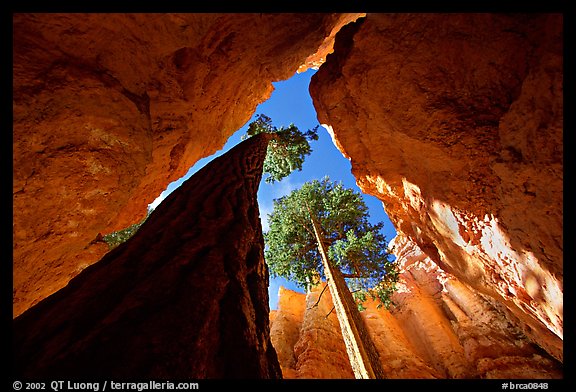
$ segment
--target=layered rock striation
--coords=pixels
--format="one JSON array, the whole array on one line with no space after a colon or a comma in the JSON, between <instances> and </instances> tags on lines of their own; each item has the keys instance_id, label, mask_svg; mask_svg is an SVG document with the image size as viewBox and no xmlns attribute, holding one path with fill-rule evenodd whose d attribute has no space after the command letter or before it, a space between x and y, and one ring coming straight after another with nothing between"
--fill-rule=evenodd
<instances>
[{"instance_id":1,"label":"layered rock striation","mask_svg":"<svg viewBox=\"0 0 576 392\"><path fill-rule=\"evenodd\" d=\"M343 28L336 37L335 49L312 79L310 90L319 120L328 129L341 152L351 160L353 174L362 190L379 198L398 232L412 240L440 267L477 291L506 312L524 334L557 359L563 359L563 173L562 14L370 14Z\"/></svg>"},{"instance_id":2,"label":"layered rock striation","mask_svg":"<svg viewBox=\"0 0 576 392\"><path fill-rule=\"evenodd\" d=\"M14 319L14 368L16 377L69 379L92 377L130 379L145 377L157 379L220 378L282 378L281 369L269 336L268 272L263 255L264 245L256 197L270 135L262 134L248 140L211 162L174 191L150 216L133 237L113 250L97 263L85 269L65 287Z\"/></svg>"}]
</instances>

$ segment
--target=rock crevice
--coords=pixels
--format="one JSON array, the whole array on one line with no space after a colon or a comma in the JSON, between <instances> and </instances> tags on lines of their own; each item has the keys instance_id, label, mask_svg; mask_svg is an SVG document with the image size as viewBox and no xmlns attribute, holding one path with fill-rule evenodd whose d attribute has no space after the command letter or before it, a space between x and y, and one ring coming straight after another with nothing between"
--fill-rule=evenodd
<instances>
[{"instance_id":1,"label":"rock crevice","mask_svg":"<svg viewBox=\"0 0 576 392\"><path fill-rule=\"evenodd\" d=\"M249 120L258 104L270 96L273 84L309 67L319 67L309 89L321 123L328 129L336 146L350 161L360 189L379 198L400 236L413 245L401 247L419 261L407 266L396 314L367 311L365 321L372 326L386 372L395 377L490 377L522 375L557 376L555 359L563 362L563 16L558 14L13 14L13 316L24 332L38 332L39 346L47 336L43 330L56 332L46 352L64 356L63 374L74 368L73 349L91 350L93 363L105 362L109 352L99 351L94 342L102 338L107 349L128 337L128 353L145 343L177 369L187 360L160 353L160 343L151 335L140 340L136 326L108 330L129 317L149 323L150 334L164 327L161 320L147 320L141 306L152 289L159 301L147 304L156 312L169 311L171 303L191 293L184 283L194 270L223 277L215 286L196 278L193 284L223 301L211 304L217 309L237 302L240 308L226 317L236 320L251 311L256 313L237 324L246 330L260 324L263 332L249 344L265 350L245 373L263 372L273 353L266 351L264 295L258 288L266 273L258 257L260 240L255 232L242 234L248 243L225 254L216 250L216 242L197 243L164 268L150 260L208 234L228 247L230 238L216 235L225 228L234 232L258 225L257 204L250 205L243 216L237 217L238 200L248 201L243 188L217 182L217 175L190 193L200 197L228 185L232 196L216 203L166 198L152 222L157 231L143 230L137 240L111 251L98 238L142 220L148 206L170 182L184 175L194 163L221 148L229 136ZM334 338L326 319L303 310L300 329L299 312L277 319L293 330L285 339L296 348L279 352L285 371L296 377L351 376L335 346L325 373L317 364L322 356L303 336ZM224 348L208 352L224 340L233 348L245 344L224 333L227 322L204 309L200 314L191 309L187 317L205 316L204 343L184 338L213 368L198 364L194 374L239 376L224 362ZM57 302L71 309L95 309L68 325L53 312ZM193 221L173 221L160 215L202 209ZM21 332L22 361L36 349ZM100 319L103 330L91 330L79 341L78 332ZM245 267L228 264L231 256L246 260ZM125 371L137 373L136 367L163 374L141 363ZM179 224L175 238L163 228ZM113 259L123 259L122 268L110 268ZM43 367L40 353L29 365ZM189 253L204 261L191 265ZM89 298L88 287L103 295ZM241 282L232 283L237 274L246 274ZM507 353L497 359L494 349Z\"/></svg>"}]
</instances>

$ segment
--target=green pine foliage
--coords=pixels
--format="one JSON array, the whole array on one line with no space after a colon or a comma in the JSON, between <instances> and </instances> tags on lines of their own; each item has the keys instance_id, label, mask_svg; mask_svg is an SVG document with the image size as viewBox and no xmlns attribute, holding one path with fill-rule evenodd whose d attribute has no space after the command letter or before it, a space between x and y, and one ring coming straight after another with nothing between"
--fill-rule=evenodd
<instances>
[{"instance_id":1,"label":"green pine foliage","mask_svg":"<svg viewBox=\"0 0 576 392\"><path fill-rule=\"evenodd\" d=\"M243 140L247 138L264 132L268 133L275 134L275 138L270 141L264 163L263 172L269 175L264 179L268 183L273 183L286 177L295 170L302 171L302 166L306 156L312 153L309 141L314 140L318 140L317 130L318 126L303 133L292 123L287 127L282 127L278 128L272 125L271 118L263 114L259 114L256 120L250 123L246 134L242 138Z\"/></svg>"},{"instance_id":2,"label":"green pine foliage","mask_svg":"<svg viewBox=\"0 0 576 392\"><path fill-rule=\"evenodd\" d=\"M292 281L305 289L308 284L316 282L318 274L324 279L322 261L310 217L311 213L320 225L330 261L342 272L361 309L367 295L379 300L381 305L389 307L398 277L397 265L392 261L391 256L387 251L387 241L381 230L384 224L380 223L374 225L369 222L368 208L359 193L325 177L322 181L316 180L308 182L290 194L274 201L274 210L269 216L270 230L264 234L266 243L265 256L272 276L280 276Z\"/></svg>"},{"instance_id":3,"label":"green pine foliage","mask_svg":"<svg viewBox=\"0 0 576 392\"><path fill-rule=\"evenodd\" d=\"M152 211L153 210L149 210L147 214L142 221L129 226L126 228L103 236L102 238L108 245L110 250L118 246L132 237L146 220Z\"/></svg>"}]
</instances>

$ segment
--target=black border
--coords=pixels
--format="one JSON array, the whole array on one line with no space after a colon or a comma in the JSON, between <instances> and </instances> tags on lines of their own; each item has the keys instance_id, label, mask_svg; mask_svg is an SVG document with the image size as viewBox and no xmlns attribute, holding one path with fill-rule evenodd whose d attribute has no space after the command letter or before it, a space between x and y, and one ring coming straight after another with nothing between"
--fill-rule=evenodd
<instances>
[{"instance_id":1,"label":"black border","mask_svg":"<svg viewBox=\"0 0 576 392\"><path fill-rule=\"evenodd\" d=\"M333 0L329 2L325 1L309 1L305 3L269 1L234 1L212 0L207 1L157 0L124 1L88 0L72 2L57 0L48 1L36 0L19 1L11 0L9 7L11 12L61 12L65 13L86 12L100 12L104 13L115 12L143 13L172 12L248 13L286 13L297 12L310 13L319 12L323 13L366 12L387 12L392 13L415 12L453 13L468 12L537 12L548 13L569 11L570 0L523 1L491 0L471 0L465 1L459 0L440 0L430 1L420 0L386 1L351 0L345 1Z\"/></svg>"}]
</instances>

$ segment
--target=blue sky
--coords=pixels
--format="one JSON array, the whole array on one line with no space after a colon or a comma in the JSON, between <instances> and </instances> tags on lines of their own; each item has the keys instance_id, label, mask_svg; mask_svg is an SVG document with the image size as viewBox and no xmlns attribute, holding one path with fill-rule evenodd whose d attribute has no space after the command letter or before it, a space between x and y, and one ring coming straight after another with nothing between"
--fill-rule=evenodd
<instances>
[{"instance_id":1,"label":"blue sky","mask_svg":"<svg viewBox=\"0 0 576 392\"><path fill-rule=\"evenodd\" d=\"M308 89L311 77L317 71L309 70L300 74L296 74L288 80L274 83L274 91L268 100L259 105L253 116L244 126L231 136L223 148L212 156L199 160L188 172L184 177L170 184L167 188L150 206L155 206L184 181L217 156L221 155L237 144L241 142L241 136L245 134L249 123L254 120L258 114L265 114L271 118L273 125L279 128L293 123L303 132L316 126L318 122L315 110ZM258 199L263 230L267 230L267 214L272 212L273 200L289 193L306 182L315 179L320 179L326 175L333 181L341 181L345 187L360 191L351 172L351 164L339 151L334 145L330 136L324 128L318 128L319 140L311 142L312 154L306 157L302 170L293 173L281 181L273 184L268 184L262 181L259 188ZM384 233L389 241L396 235L395 230L384 211L381 201L372 196L363 194L364 199L369 209L371 223L384 222L385 226ZM277 293L281 285L290 289L303 292L292 283L282 278L274 278L269 281L270 309L277 309Z\"/></svg>"}]
</instances>

